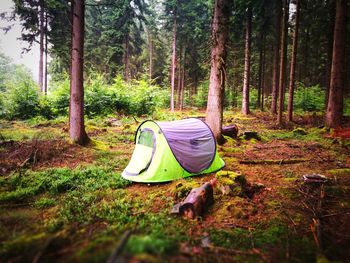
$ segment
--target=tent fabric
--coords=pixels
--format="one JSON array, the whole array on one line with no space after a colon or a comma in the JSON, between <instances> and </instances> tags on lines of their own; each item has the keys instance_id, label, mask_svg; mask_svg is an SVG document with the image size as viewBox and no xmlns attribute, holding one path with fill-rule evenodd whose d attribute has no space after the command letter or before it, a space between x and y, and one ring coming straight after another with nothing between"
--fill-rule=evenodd
<instances>
[{"instance_id":1,"label":"tent fabric","mask_svg":"<svg viewBox=\"0 0 350 263\"><path fill-rule=\"evenodd\" d=\"M216 149L216 145L214 137L209 127L202 121L192 118L169 122L159 122L157 123L160 127L173 153L183 168L192 173L197 173L209 167L215 156Z\"/></svg>"},{"instance_id":2,"label":"tent fabric","mask_svg":"<svg viewBox=\"0 0 350 263\"><path fill-rule=\"evenodd\" d=\"M190 176L214 172L221 169L225 164L221 158L217 155L215 139L209 127L203 121L192 118L183 120L170 122L155 122L150 120L141 123L136 132L135 139L135 147L134 152L128 165L122 173L122 176L126 179L138 182L163 182L170 181Z\"/></svg>"}]
</instances>

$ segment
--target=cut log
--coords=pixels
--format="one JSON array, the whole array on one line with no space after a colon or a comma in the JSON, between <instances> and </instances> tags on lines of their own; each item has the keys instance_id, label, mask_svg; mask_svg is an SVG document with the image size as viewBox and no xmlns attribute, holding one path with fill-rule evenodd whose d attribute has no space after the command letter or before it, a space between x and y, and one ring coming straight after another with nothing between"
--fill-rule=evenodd
<instances>
[{"instance_id":1,"label":"cut log","mask_svg":"<svg viewBox=\"0 0 350 263\"><path fill-rule=\"evenodd\" d=\"M222 134L229 137L234 138L236 138L238 134L238 129L237 125L233 124L234 125L224 126L222 129Z\"/></svg>"},{"instance_id":2,"label":"cut log","mask_svg":"<svg viewBox=\"0 0 350 263\"><path fill-rule=\"evenodd\" d=\"M247 131L243 133L243 138L246 140L256 139L257 140L261 140L261 139L257 132L255 131Z\"/></svg>"},{"instance_id":3,"label":"cut log","mask_svg":"<svg viewBox=\"0 0 350 263\"><path fill-rule=\"evenodd\" d=\"M192 219L202 215L205 210L211 205L214 203L213 189L213 185L215 185L216 181L215 179L208 182L197 188L192 189L191 191L184 201L180 204L179 209L179 214L183 215L185 218Z\"/></svg>"}]
</instances>

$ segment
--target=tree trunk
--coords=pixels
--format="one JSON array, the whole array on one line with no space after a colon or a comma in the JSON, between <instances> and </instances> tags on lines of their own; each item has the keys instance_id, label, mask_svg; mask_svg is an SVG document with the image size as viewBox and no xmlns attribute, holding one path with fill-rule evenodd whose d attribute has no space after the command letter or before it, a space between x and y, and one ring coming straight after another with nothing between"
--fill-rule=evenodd
<instances>
[{"instance_id":1,"label":"tree trunk","mask_svg":"<svg viewBox=\"0 0 350 263\"><path fill-rule=\"evenodd\" d=\"M177 12L177 0L173 16L173 37L172 50L172 54L171 81L171 91L170 106L171 112L174 112L174 101L175 83L176 64L176 42L177 24L177 18L176 20Z\"/></svg>"},{"instance_id":2,"label":"tree trunk","mask_svg":"<svg viewBox=\"0 0 350 263\"><path fill-rule=\"evenodd\" d=\"M226 46L228 38L229 24L230 10L231 0L215 0L214 7L214 14L212 24L212 31L211 35L212 39L211 58L211 63L210 80L208 94L208 98L206 114L206 121L219 144L223 142L222 132L223 112L223 98L225 86L226 69L226 59L227 53Z\"/></svg>"},{"instance_id":3,"label":"tree trunk","mask_svg":"<svg viewBox=\"0 0 350 263\"><path fill-rule=\"evenodd\" d=\"M149 50L149 79L152 80L153 72L152 73L153 69L153 46L152 35L148 30L148 34Z\"/></svg>"},{"instance_id":4,"label":"tree trunk","mask_svg":"<svg viewBox=\"0 0 350 263\"><path fill-rule=\"evenodd\" d=\"M73 0L72 3L72 11L73 15L72 32L71 67L70 94L69 131L71 141L82 145L88 143L89 139L86 133L84 123L84 96L83 75L84 53L84 17L85 5L84 0Z\"/></svg>"},{"instance_id":5,"label":"tree trunk","mask_svg":"<svg viewBox=\"0 0 350 263\"><path fill-rule=\"evenodd\" d=\"M271 109L271 113L273 114L277 114L277 100L278 96L279 78L279 71L280 49L281 31L282 9L282 0L277 0L276 4L277 4L276 8L277 8L276 28L275 43L274 48L273 69L273 74L272 78L273 78L272 88Z\"/></svg>"},{"instance_id":6,"label":"tree trunk","mask_svg":"<svg viewBox=\"0 0 350 263\"><path fill-rule=\"evenodd\" d=\"M266 65L265 64L266 60L266 36L264 36L263 41L263 49L262 66L262 72L260 86L261 84L261 95L260 110L262 111L264 110L264 106L265 88L265 73Z\"/></svg>"},{"instance_id":7,"label":"tree trunk","mask_svg":"<svg viewBox=\"0 0 350 263\"><path fill-rule=\"evenodd\" d=\"M129 39L129 32L127 32L125 36L125 42L124 59L124 76L125 80L129 82L131 79L131 75L129 61L129 44L130 46Z\"/></svg>"},{"instance_id":8,"label":"tree trunk","mask_svg":"<svg viewBox=\"0 0 350 263\"><path fill-rule=\"evenodd\" d=\"M40 29L39 44L40 48L39 61L39 74L38 78L39 86L41 92L44 92L43 79L43 69L44 51L44 8L44 0L40 0L39 4L40 6L39 17Z\"/></svg>"},{"instance_id":9,"label":"tree trunk","mask_svg":"<svg viewBox=\"0 0 350 263\"><path fill-rule=\"evenodd\" d=\"M279 85L278 107L277 118L278 125L282 125L282 116L284 104L285 81L286 66L287 54L287 38L288 30L289 0L285 0L284 2L283 17L283 24L281 40L280 59Z\"/></svg>"},{"instance_id":10,"label":"tree trunk","mask_svg":"<svg viewBox=\"0 0 350 263\"><path fill-rule=\"evenodd\" d=\"M343 112L343 100L344 78L344 65L345 45L346 23L346 18L347 0L336 0L336 14L334 32L333 50L332 61L331 78L328 102L326 116L326 126L332 128L340 126L341 124Z\"/></svg>"},{"instance_id":11,"label":"tree trunk","mask_svg":"<svg viewBox=\"0 0 350 263\"><path fill-rule=\"evenodd\" d=\"M44 83L44 89L45 95L47 95L48 89L48 55L48 38L47 34L48 30L47 31L48 19L48 14L46 11L45 16L45 66Z\"/></svg>"},{"instance_id":12,"label":"tree trunk","mask_svg":"<svg viewBox=\"0 0 350 263\"><path fill-rule=\"evenodd\" d=\"M182 71L181 73L182 67L182 45L180 45L179 52L178 65L177 80L176 101L174 102L176 106L177 109L181 108L180 107L181 88L181 83Z\"/></svg>"},{"instance_id":13,"label":"tree trunk","mask_svg":"<svg viewBox=\"0 0 350 263\"><path fill-rule=\"evenodd\" d=\"M296 0L296 4L295 25L293 38L292 55L292 56L290 68L289 91L288 102L288 108L287 119L290 123L293 119L293 99L294 95L295 77L295 71L297 54L298 44L298 38L300 7L300 0Z\"/></svg>"},{"instance_id":14,"label":"tree trunk","mask_svg":"<svg viewBox=\"0 0 350 263\"><path fill-rule=\"evenodd\" d=\"M327 43L327 63L326 82L325 100L325 104L327 108L328 102L329 94L331 78L332 58L333 46L333 35L335 19L335 3L328 1L327 3L327 7L329 11L330 24L329 27L328 31L329 31Z\"/></svg>"},{"instance_id":15,"label":"tree trunk","mask_svg":"<svg viewBox=\"0 0 350 263\"><path fill-rule=\"evenodd\" d=\"M245 48L245 55L244 74L243 83L242 104L242 113L246 115L250 113L249 106L249 96L250 74L250 67L251 45L251 35L252 17L252 13L251 6L249 5L246 11L246 17Z\"/></svg>"},{"instance_id":16,"label":"tree trunk","mask_svg":"<svg viewBox=\"0 0 350 263\"><path fill-rule=\"evenodd\" d=\"M186 53L186 49L184 48L182 67L181 82L180 99L180 110L182 110L184 105L184 97L185 89L184 91L185 87L185 67Z\"/></svg>"},{"instance_id":17,"label":"tree trunk","mask_svg":"<svg viewBox=\"0 0 350 263\"><path fill-rule=\"evenodd\" d=\"M264 45L265 45L264 40L265 39L263 29L261 29L260 35L260 39L259 56L259 60L258 79L258 94L256 104L257 102L257 108L260 108L261 104L262 93L263 75L263 67Z\"/></svg>"}]
</instances>

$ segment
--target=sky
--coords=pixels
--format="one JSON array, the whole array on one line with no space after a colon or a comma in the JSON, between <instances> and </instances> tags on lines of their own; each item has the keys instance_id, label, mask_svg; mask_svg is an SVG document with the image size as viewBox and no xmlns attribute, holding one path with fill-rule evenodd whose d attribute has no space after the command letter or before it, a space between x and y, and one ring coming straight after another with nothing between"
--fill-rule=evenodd
<instances>
[{"instance_id":1,"label":"sky","mask_svg":"<svg viewBox=\"0 0 350 263\"><path fill-rule=\"evenodd\" d=\"M6 33L0 29L0 48L2 52L12 59L13 63L18 64L22 64L30 69L33 75L33 79L38 83L39 54L39 46L37 43L33 43L31 50L27 53L22 53L22 49L28 47L28 43L18 40L21 35L21 27L19 21L14 21L8 22L0 19L0 28L5 27L9 25L14 25L11 30ZM11 0L0 0L0 13L5 12L11 12L15 6Z\"/></svg>"}]
</instances>

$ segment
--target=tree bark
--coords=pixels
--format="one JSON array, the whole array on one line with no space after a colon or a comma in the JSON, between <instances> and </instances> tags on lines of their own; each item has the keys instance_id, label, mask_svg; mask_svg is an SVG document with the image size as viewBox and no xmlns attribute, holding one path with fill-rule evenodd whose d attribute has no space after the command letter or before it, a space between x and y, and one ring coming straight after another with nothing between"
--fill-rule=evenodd
<instances>
[{"instance_id":1,"label":"tree bark","mask_svg":"<svg viewBox=\"0 0 350 263\"><path fill-rule=\"evenodd\" d=\"M48 14L46 11L45 16L45 66L44 83L44 89L45 95L47 95L48 89L48 37L47 32L48 32L47 28L48 22Z\"/></svg>"},{"instance_id":2,"label":"tree bark","mask_svg":"<svg viewBox=\"0 0 350 263\"><path fill-rule=\"evenodd\" d=\"M183 108L184 104L185 82L185 69L186 53L186 48L184 48L183 54L182 71L181 78L181 82L180 99L180 112Z\"/></svg>"},{"instance_id":3,"label":"tree bark","mask_svg":"<svg viewBox=\"0 0 350 263\"><path fill-rule=\"evenodd\" d=\"M149 79L152 80L153 72L153 45L152 36L151 32L148 31L148 35L149 49Z\"/></svg>"},{"instance_id":4,"label":"tree bark","mask_svg":"<svg viewBox=\"0 0 350 263\"><path fill-rule=\"evenodd\" d=\"M286 71L287 49L287 40L288 28L289 4L289 0L285 0L284 2L283 17L283 24L281 40L280 59L279 83L278 109L277 115L277 119L278 125L282 125L282 117L284 105L285 80Z\"/></svg>"},{"instance_id":5,"label":"tree bark","mask_svg":"<svg viewBox=\"0 0 350 263\"><path fill-rule=\"evenodd\" d=\"M277 114L277 100L278 96L279 78L279 64L280 56L279 58L280 52L281 28L282 12L282 0L277 0L276 5L277 11L276 26L275 24L276 29L275 42L274 48L273 69L273 78L272 88L271 109L271 113L273 114Z\"/></svg>"},{"instance_id":6,"label":"tree bark","mask_svg":"<svg viewBox=\"0 0 350 263\"><path fill-rule=\"evenodd\" d=\"M293 119L293 99L294 95L295 79L295 71L297 54L298 44L298 38L299 22L300 4L300 0L296 0L296 6L295 21L295 25L293 38L292 55L291 63L290 68L289 90L288 102L287 119L290 123Z\"/></svg>"},{"instance_id":7,"label":"tree bark","mask_svg":"<svg viewBox=\"0 0 350 263\"><path fill-rule=\"evenodd\" d=\"M250 4L247 8L246 13L246 17L245 48L245 54L244 75L243 83L242 104L242 113L246 115L250 113L249 104L249 97L250 75L250 67L251 45L251 36L252 16L252 12Z\"/></svg>"},{"instance_id":8,"label":"tree bark","mask_svg":"<svg viewBox=\"0 0 350 263\"><path fill-rule=\"evenodd\" d=\"M261 86L261 97L260 110L262 111L264 110L264 106L265 90L265 79L266 59L266 36L264 36L263 43L263 50L262 65L262 69Z\"/></svg>"},{"instance_id":9,"label":"tree bark","mask_svg":"<svg viewBox=\"0 0 350 263\"><path fill-rule=\"evenodd\" d=\"M345 45L346 23L346 18L347 0L336 0L336 14L334 31L333 52L332 59L331 78L328 102L326 116L326 126L332 128L340 126L341 124L343 112L343 100L344 78L344 65Z\"/></svg>"},{"instance_id":10,"label":"tree bark","mask_svg":"<svg viewBox=\"0 0 350 263\"><path fill-rule=\"evenodd\" d=\"M129 44L130 46L129 39L129 32L127 32L125 36L125 42L124 59L124 76L125 80L129 82L131 80L131 76L129 60Z\"/></svg>"},{"instance_id":11,"label":"tree bark","mask_svg":"<svg viewBox=\"0 0 350 263\"><path fill-rule=\"evenodd\" d=\"M223 110L223 98L225 86L226 70L226 59L227 53L226 46L228 38L230 9L231 0L215 0L214 7L214 14L212 24L212 31L211 35L212 39L211 58L211 66L210 77L206 115L206 121L219 144L223 142L222 132Z\"/></svg>"},{"instance_id":12,"label":"tree bark","mask_svg":"<svg viewBox=\"0 0 350 263\"><path fill-rule=\"evenodd\" d=\"M171 91L170 106L171 112L174 112L174 101L175 83L176 64L176 43L177 25L177 18L176 20L177 12L177 2L176 0L176 5L174 10L173 19L173 34L172 53L172 58L171 77Z\"/></svg>"},{"instance_id":13,"label":"tree bark","mask_svg":"<svg viewBox=\"0 0 350 263\"><path fill-rule=\"evenodd\" d=\"M82 145L88 143L89 139L86 133L84 123L84 96L83 75L84 53L84 22L85 0L72 0L72 11L73 15L72 32L71 69L70 92L69 132L71 141Z\"/></svg>"},{"instance_id":14,"label":"tree bark","mask_svg":"<svg viewBox=\"0 0 350 263\"><path fill-rule=\"evenodd\" d=\"M256 104L257 102L257 108L260 108L261 104L262 93L263 77L263 67L264 45L265 45L264 40L264 33L262 28L261 30L260 35L260 39L259 56L259 60L258 79L258 94Z\"/></svg>"},{"instance_id":15,"label":"tree bark","mask_svg":"<svg viewBox=\"0 0 350 263\"><path fill-rule=\"evenodd\" d=\"M177 109L181 108L180 107L181 88L182 68L182 45L180 45L179 52L178 65L177 80L176 101L174 102L176 106Z\"/></svg>"},{"instance_id":16,"label":"tree bark","mask_svg":"<svg viewBox=\"0 0 350 263\"><path fill-rule=\"evenodd\" d=\"M40 5L39 18L40 27L39 46L40 51L39 58L39 74L38 78L39 86L41 92L44 92L43 79L43 70L44 50L44 7L44 0L40 0L39 5Z\"/></svg>"}]
</instances>

